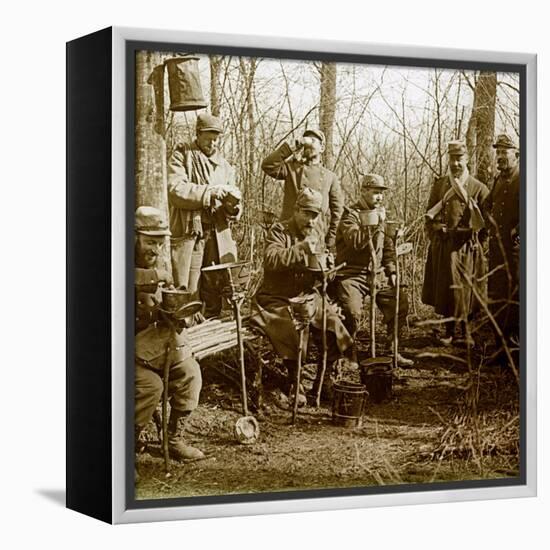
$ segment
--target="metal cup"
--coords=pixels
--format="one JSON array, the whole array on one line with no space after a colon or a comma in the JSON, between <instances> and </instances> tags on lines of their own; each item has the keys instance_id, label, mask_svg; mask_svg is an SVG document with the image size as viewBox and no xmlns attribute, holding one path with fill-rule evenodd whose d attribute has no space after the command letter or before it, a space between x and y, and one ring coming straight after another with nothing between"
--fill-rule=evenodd
<instances>
[{"instance_id":1,"label":"metal cup","mask_svg":"<svg viewBox=\"0 0 550 550\"><path fill-rule=\"evenodd\" d=\"M362 227L371 226L378 226L380 218L378 210L360 210L359 213L360 222Z\"/></svg>"}]
</instances>

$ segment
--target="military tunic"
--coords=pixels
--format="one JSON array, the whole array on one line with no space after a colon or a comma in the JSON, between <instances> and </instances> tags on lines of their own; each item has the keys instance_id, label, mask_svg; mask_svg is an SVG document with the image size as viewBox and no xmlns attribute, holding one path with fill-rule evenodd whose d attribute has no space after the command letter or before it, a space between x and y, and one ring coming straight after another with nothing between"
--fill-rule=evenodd
<instances>
[{"instance_id":1,"label":"military tunic","mask_svg":"<svg viewBox=\"0 0 550 550\"><path fill-rule=\"evenodd\" d=\"M251 321L267 335L277 353L284 359L296 360L298 356L299 338L289 311L290 298L307 294L314 295L315 312L311 325L315 330L322 331L322 299L318 291L314 288L316 280L315 275L306 270L306 256L301 245L303 238L299 233L294 220L292 219L281 223L274 224L266 237L266 244L264 260L264 280L256 296L255 310ZM329 350L333 356L344 351L351 345L351 339L340 318L338 310L327 298L327 330L335 339L335 347ZM305 334L303 351L307 351L307 342L309 330Z\"/></svg>"},{"instance_id":2,"label":"military tunic","mask_svg":"<svg viewBox=\"0 0 550 550\"><path fill-rule=\"evenodd\" d=\"M288 143L284 143L262 161L262 168L266 174L278 180L284 180L284 192L282 209L279 220L286 220L292 217L298 193L303 186L319 191L323 197L323 216L319 216L319 232L324 235L326 244L330 247L334 246L337 228L344 208L344 196L337 175L320 164L312 165L307 165L291 157L293 152Z\"/></svg>"},{"instance_id":3,"label":"military tunic","mask_svg":"<svg viewBox=\"0 0 550 550\"><path fill-rule=\"evenodd\" d=\"M135 425L143 427L150 421L163 392L163 371L166 358L167 344L170 343L170 355L168 359L170 364L169 392L171 400L171 406L176 410L184 412L191 411L197 407L202 383L200 367L193 357L185 332L176 333L163 322L158 313L158 309L151 304L160 302L160 297L158 272L154 269L137 268L135 273L136 315L135 325L136 329L135 346Z\"/></svg>"},{"instance_id":4,"label":"military tunic","mask_svg":"<svg viewBox=\"0 0 550 550\"><path fill-rule=\"evenodd\" d=\"M235 169L217 152L208 158L194 141L193 143L178 145L172 156L168 165L168 191L170 222L172 265L175 285L196 293L200 292L200 298L205 304L207 317L218 315L222 306L221 297L213 279L205 274L201 275L201 268L220 261L217 243L214 232L214 222L211 213L208 187L214 185L235 185Z\"/></svg>"},{"instance_id":5,"label":"military tunic","mask_svg":"<svg viewBox=\"0 0 550 550\"><path fill-rule=\"evenodd\" d=\"M345 316L345 324L351 334L354 338L364 313L363 303L366 296L370 294L370 282L373 275L372 254L367 227L362 227L359 214L362 205L357 204L352 207L345 209L338 230L336 242L336 264L346 263L345 267L339 271L331 290L337 301L342 308ZM375 255L377 259L374 275L378 278L382 270L389 277L396 272L396 254L395 247L384 221L380 221L378 225L372 228L372 239ZM376 302L382 312L390 334L393 332L393 324L395 316L395 288L380 288L376 294ZM399 297L399 327L404 324L408 310L408 301L406 293L401 290Z\"/></svg>"},{"instance_id":6,"label":"military tunic","mask_svg":"<svg viewBox=\"0 0 550 550\"><path fill-rule=\"evenodd\" d=\"M436 313L446 316L454 316L461 319L475 310L478 305L474 300L473 295L459 273L462 265L471 276L477 290L482 297L486 297L486 286L483 277L488 270L479 237L479 231L472 231L470 210L464 201L454 193L445 203L442 209L432 221L427 217L426 230L430 241L426 263L422 294L423 303L433 306ZM483 183L469 175L464 186L469 196L481 207L490 192ZM449 177L445 176L434 181L428 203L427 211L444 199L451 186ZM448 231L444 232L435 228L436 223L446 224Z\"/></svg>"},{"instance_id":7,"label":"military tunic","mask_svg":"<svg viewBox=\"0 0 550 550\"><path fill-rule=\"evenodd\" d=\"M504 306L503 301L511 299L516 301L519 290L519 235L520 177L518 166L508 174L502 173L498 174L483 209L493 218L494 223L488 222L490 239L489 244L489 270L492 274L489 279L489 296L491 300L491 309L494 314ZM517 326L519 313L517 306L504 308L497 316L502 328L507 332L512 331L518 332ZM500 266L504 266L507 262L508 272L505 267L495 270Z\"/></svg>"}]
</instances>

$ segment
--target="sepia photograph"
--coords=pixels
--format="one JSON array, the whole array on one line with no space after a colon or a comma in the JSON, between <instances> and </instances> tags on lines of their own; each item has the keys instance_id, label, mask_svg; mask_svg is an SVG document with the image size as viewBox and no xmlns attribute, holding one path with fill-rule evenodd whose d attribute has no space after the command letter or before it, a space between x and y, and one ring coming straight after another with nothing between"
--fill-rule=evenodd
<instances>
[{"instance_id":1,"label":"sepia photograph","mask_svg":"<svg viewBox=\"0 0 550 550\"><path fill-rule=\"evenodd\" d=\"M346 61L272 51L272 55L245 55L197 47L194 51L136 50L133 62L133 229L134 354L132 371L133 493L136 501L234 495L319 494L319 489L444 488L456 482L518 483L522 474L522 333L520 214L522 81L520 72L456 63L403 63L354 58Z\"/></svg>"}]
</instances>

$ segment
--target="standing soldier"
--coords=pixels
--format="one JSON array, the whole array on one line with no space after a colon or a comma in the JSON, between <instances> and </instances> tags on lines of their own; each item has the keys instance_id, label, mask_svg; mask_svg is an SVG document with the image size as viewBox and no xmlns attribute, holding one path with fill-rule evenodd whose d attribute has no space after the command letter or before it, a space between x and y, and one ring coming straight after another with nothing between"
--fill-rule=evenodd
<instances>
[{"instance_id":1,"label":"standing soldier","mask_svg":"<svg viewBox=\"0 0 550 550\"><path fill-rule=\"evenodd\" d=\"M519 162L519 150L508 135L500 134L493 146L496 150L497 167L499 171L484 207L490 236L489 247L489 289L490 307L506 339L519 336L519 306L511 302L518 300L519 288L519 200L520 183Z\"/></svg>"},{"instance_id":2,"label":"standing soldier","mask_svg":"<svg viewBox=\"0 0 550 550\"><path fill-rule=\"evenodd\" d=\"M168 427L168 444L171 457L176 460L194 460L204 458L202 451L185 443L183 439L184 424L187 418L198 405L202 383L200 367L193 357L191 348L188 346L184 331L174 332L159 316L158 308L161 300L161 285L171 285L171 278L168 272L157 268L157 261L166 236L170 235L167 224L162 218L160 211L153 207L143 206L137 209L135 215L135 288L136 292L135 383L135 426L136 446L140 433L152 418L163 392L163 371L166 360L170 361L169 390L171 409ZM170 356L166 357L168 343L170 343Z\"/></svg>"},{"instance_id":3,"label":"standing soldier","mask_svg":"<svg viewBox=\"0 0 550 550\"><path fill-rule=\"evenodd\" d=\"M383 314L389 340L393 337L394 332L396 297L396 255L395 244L388 231L385 219L386 214L383 204L383 193L387 188L381 175L374 174L366 174L362 182L360 200L350 208L345 208L337 234L336 245L336 264L346 263L345 267L339 272L334 282L333 292L344 313L346 327L351 335L355 339L364 311L364 299L370 292L370 282L372 277L377 278L377 269L382 267L390 284L389 288L380 289L376 294L376 302ZM373 212L378 220L377 225L371 227L371 236L378 265L373 266L373 258L370 244L368 228L361 221L360 212ZM404 325L408 311L408 301L406 293L401 290L399 296L398 330ZM397 361L400 366L411 366L413 361L402 356L398 352Z\"/></svg>"},{"instance_id":4,"label":"standing soldier","mask_svg":"<svg viewBox=\"0 0 550 550\"><path fill-rule=\"evenodd\" d=\"M176 287L183 287L194 293L200 292L200 298L204 302L206 318L220 314L223 300L215 283L215 278L205 274L201 277L201 268L214 263L220 263L220 254L216 237L216 219L219 215L225 220L236 219L240 214L240 191L235 186L235 171L218 150L219 137L223 130L220 119L211 115L202 113L197 117L196 130L196 139L191 143L182 143L177 146L168 165L168 192L170 219L172 264L175 283Z\"/></svg>"},{"instance_id":5,"label":"standing soldier","mask_svg":"<svg viewBox=\"0 0 550 550\"><path fill-rule=\"evenodd\" d=\"M343 193L337 175L321 165L321 156L325 148L325 135L320 129L307 129L303 134L302 139L296 141L296 145L293 149L288 143L284 143L262 161L262 169L268 175L278 180L284 180L284 189L283 204L280 219L285 221L293 216L294 207L300 190L306 187L316 190L322 194L322 215L318 219L319 229L324 238L326 248L330 249L334 246L337 228L343 211L344 203Z\"/></svg>"},{"instance_id":6,"label":"standing soldier","mask_svg":"<svg viewBox=\"0 0 550 550\"><path fill-rule=\"evenodd\" d=\"M470 285L474 285L482 298L486 295L483 279L487 268L479 238L479 232L486 227L480 208L490 192L485 185L470 175L467 166L468 158L466 146L463 141L450 141L448 145L448 174L436 180L432 187L426 215L426 229L429 239L429 247L422 292L422 302L434 307L435 312L446 317L453 317L458 321L466 321L475 308L474 298ZM442 343L449 344L454 340L456 324L449 322L446 326L446 337L441 339ZM465 280L464 274L470 279L469 283Z\"/></svg>"},{"instance_id":7,"label":"standing soldier","mask_svg":"<svg viewBox=\"0 0 550 550\"><path fill-rule=\"evenodd\" d=\"M256 297L257 311L252 320L269 338L275 350L282 359L288 374L288 379L283 390L289 393L296 377L297 361L299 349L299 338L289 311L290 299L311 294L314 300L314 314L311 325L316 343L319 344L322 325L322 298L314 287L316 280L313 274L307 270L307 256L318 251L319 245L323 244L318 232L317 219L322 211L322 197L320 193L305 187L298 195L291 218L279 223L275 223L267 234L264 261L264 279ZM333 304L327 303L327 328L329 337L328 352L328 361L332 362L352 344L351 339ZM312 392L315 395L320 384L320 367ZM307 350L307 338L306 336L303 351ZM301 395L301 400L305 405L305 396Z\"/></svg>"}]
</instances>

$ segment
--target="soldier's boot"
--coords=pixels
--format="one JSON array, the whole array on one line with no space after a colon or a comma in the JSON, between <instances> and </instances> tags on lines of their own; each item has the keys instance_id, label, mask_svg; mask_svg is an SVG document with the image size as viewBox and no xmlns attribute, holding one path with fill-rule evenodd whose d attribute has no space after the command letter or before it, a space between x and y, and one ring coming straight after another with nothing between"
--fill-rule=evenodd
<instances>
[{"instance_id":1,"label":"soldier's boot","mask_svg":"<svg viewBox=\"0 0 550 550\"><path fill-rule=\"evenodd\" d=\"M397 350L397 365L404 368L413 366L414 365L414 361L403 356ZM394 352L394 345L392 341L391 347L391 351L392 357L395 353Z\"/></svg>"},{"instance_id":2,"label":"soldier's boot","mask_svg":"<svg viewBox=\"0 0 550 550\"><path fill-rule=\"evenodd\" d=\"M168 443L169 453L172 458L178 461L195 460L199 460L205 458L204 453L199 449L185 443L183 436L185 424L186 420L190 413L189 411L182 412L172 409L170 416L168 427Z\"/></svg>"},{"instance_id":3,"label":"soldier's boot","mask_svg":"<svg viewBox=\"0 0 550 550\"><path fill-rule=\"evenodd\" d=\"M135 425L134 436L134 450L135 454L141 453L145 450L145 446L140 440L140 435L143 429L143 426ZM137 467L137 461L135 461L134 477L135 483L139 483L140 479L139 473Z\"/></svg>"},{"instance_id":4,"label":"soldier's boot","mask_svg":"<svg viewBox=\"0 0 550 550\"><path fill-rule=\"evenodd\" d=\"M135 425L134 438L134 449L136 454L144 452L146 448L146 444L142 441L140 440L140 436L144 428L143 426L139 425Z\"/></svg>"}]
</instances>

